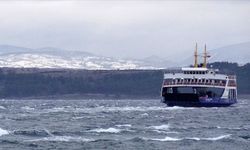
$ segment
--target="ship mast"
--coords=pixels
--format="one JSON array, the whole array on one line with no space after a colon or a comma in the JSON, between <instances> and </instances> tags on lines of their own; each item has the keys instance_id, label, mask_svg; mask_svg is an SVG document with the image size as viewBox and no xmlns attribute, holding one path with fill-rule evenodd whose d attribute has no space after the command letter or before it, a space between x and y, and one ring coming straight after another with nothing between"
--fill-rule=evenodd
<instances>
[{"instance_id":1,"label":"ship mast","mask_svg":"<svg viewBox=\"0 0 250 150\"><path fill-rule=\"evenodd\" d=\"M204 49L204 53L203 57L204 59L203 66L201 67L206 68L207 66L207 58L209 58L210 57L207 52L206 47L206 43Z\"/></svg>"},{"instance_id":2,"label":"ship mast","mask_svg":"<svg viewBox=\"0 0 250 150\"><path fill-rule=\"evenodd\" d=\"M196 44L194 56L195 61L194 59L195 63L194 61L194 67L197 68L198 66L198 59L197 46L197 42Z\"/></svg>"}]
</instances>

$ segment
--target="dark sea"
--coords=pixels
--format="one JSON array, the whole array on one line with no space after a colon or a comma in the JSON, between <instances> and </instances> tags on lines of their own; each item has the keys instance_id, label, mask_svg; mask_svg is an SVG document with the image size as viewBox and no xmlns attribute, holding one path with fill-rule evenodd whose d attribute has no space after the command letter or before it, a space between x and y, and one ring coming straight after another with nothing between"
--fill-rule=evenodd
<instances>
[{"instance_id":1,"label":"dark sea","mask_svg":"<svg viewBox=\"0 0 250 150\"><path fill-rule=\"evenodd\" d=\"M146 100L127 100L0 100L0 149L3 150L45 150L49 149L72 150L108 149L109 150L129 150L174 149L187 150L191 149L200 150L213 150L217 149L234 150L250 150L250 99L240 99L238 103L230 107L220 108L200 108L168 107L158 99Z\"/></svg>"}]
</instances>

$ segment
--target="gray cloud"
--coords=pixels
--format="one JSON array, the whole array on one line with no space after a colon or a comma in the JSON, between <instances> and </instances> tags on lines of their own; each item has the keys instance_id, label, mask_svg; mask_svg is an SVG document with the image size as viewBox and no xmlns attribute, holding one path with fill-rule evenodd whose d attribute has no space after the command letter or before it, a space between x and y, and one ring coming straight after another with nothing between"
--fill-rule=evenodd
<instances>
[{"instance_id":1,"label":"gray cloud","mask_svg":"<svg viewBox=\"0 0 250 150\"><path fill-rule=\"evenodd\" d=\"M246 41L250 41L250 20L249 16L250 10L250 3L246 1L232 2L234 1L106 1L81 1L74 0L70 1L0 1L0 38L1 44L8 44L36 48L49 46L67 49L87 51L107 56L124 57L136 57L140 58L152 55L162 56L171 59L176 59L179 54L193 53L194 42L198 42L202 44L207 43L210 49L222 46Z\"/></svg>"}]
</instances>

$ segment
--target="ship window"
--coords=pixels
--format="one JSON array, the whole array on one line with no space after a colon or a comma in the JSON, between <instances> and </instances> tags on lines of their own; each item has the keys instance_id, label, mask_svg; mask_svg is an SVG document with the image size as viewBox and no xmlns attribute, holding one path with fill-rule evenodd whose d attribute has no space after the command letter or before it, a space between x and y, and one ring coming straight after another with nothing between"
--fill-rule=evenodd
<instances>
[{"instance_id":1,"label":"ship window","mask_svg":"<svg viewBox=\"0 0 250 150\"><path fill-rule=\"evenodd\" d=\"M173 89L171 88L167 88L167 93L173 93Z\"/></svg>"},{"instance_id":2,"label":"ship window","mask_svg":"<svg viewBox=\"0 0 250 150\"><path fill-rule=\"evenodd\" d=\"M212 98L217 97L221 97L224 91L224 89L222 88L216 88L210 87L212 88L196 87L175 87L171 88L163 88L162 95L169 94L196 94L197 92L198 96L204 96ZM236 98L236 91L231 89L230 91L229 89L229 95L231 99L234 98Z\"/></svg>"},{"instance_id":3,"label":"ship window","mask_svg":"<svg viewBox=\"0 0 250 150\"><path fill-rule=\"evenodd\" d=\"M236 99L236 90L232 89L230 89L228 94L228 98L231 99Z\"/></svg>"},{"instance_id":4,"label":"ship window","mask_svg":"<svg viewBox=\"0 0 250 150\"><path fill-rule=\"evenodd\" d=\"M165 79L164 83L165 85L170 84L171 84L173 80L171 79Z\"/></svg>"},{"instance_id":5,"label":"ship window","mask_svg":"<svg viewBox=\"0 0 250 150\"><path fill-rule=\"evenodd\" d=\"M235 80L229 80L229 82L228 86L236 86L236 84Z\"/></svg>"},{"instance_id":6,"label":"ship window","mask_svg":"<svg viewBox=\"0 0 250 150\"><path fill-rule=\"evenodd\" d=\"M176 79L174 79L173 82L173 84L176 83Z\"/></svg>"},{"instance_id":7,"label":"ship window","mask_svg":"<svg viewBox=\"0 0 250 150\"><path fill-rule=\"evenodd\" d=\"M193 93L193 89L190 87L174 87L173 89L173 93Z\"/></svg>"},{"instance_id":8,"label":"ship window","mask_svg":"<svg viewBox=\"0 0 250 150\"><path fill-rule=\"evenodd\" d=\"M234 89L230 89L228 94L228 98L231 99L235 99L236 97L236 91Z\"/></svg>"},{"instance_id":9,"label":"ship window","mask_svg":"<svg viewBox=\"0 0 250 150\"><path fill-rule=\"evenodd\" d=\"M214 97L221 97L224 91L224 89L222 88L196 88L197 92L199 95L200 96L206 96L211 98Z\"/></svg>"}]
</instances>

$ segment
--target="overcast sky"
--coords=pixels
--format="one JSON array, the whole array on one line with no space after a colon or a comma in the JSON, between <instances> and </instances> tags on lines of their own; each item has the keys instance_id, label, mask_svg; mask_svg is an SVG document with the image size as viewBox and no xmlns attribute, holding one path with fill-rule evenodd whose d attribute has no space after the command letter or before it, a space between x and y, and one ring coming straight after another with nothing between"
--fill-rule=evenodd
<instances>
[{"instance_id":1,"label":"overcast sky","mask_svg":"<svg viewBox=\"0 0 250 150\"><path fill-rule=\"evenodd\" d=\"M24 1L16 0L0 0L0 44L4 44L34 48L49 47L54 47L72 50L78 50L90 52L106 56L120 57L141 58L153 55L167 58L171 60L176 59L178 55L193 54L193 50L196 42L198 42L200 49L206 42L209 49L212 49L233 44L250 41L250 2L246 1L231 1L221 0L213 1L167 0L126 0L96 0L92 1L68 0L28 0Z\"/></svg>"}]
</instances>

